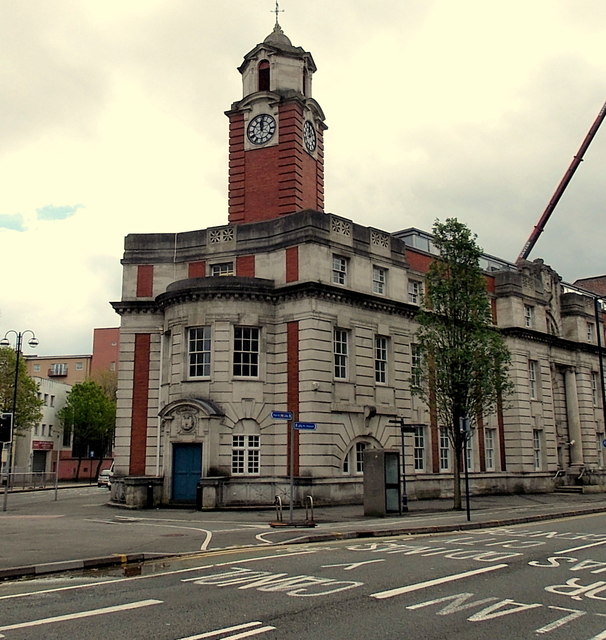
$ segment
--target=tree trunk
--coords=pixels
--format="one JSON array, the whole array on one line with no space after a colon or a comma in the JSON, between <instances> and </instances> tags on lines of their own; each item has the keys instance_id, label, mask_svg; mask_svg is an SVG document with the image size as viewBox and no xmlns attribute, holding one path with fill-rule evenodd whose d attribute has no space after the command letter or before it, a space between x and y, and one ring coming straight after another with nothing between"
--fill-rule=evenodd
<instances>
[{"instance_id":1,"label":"tree trunk","mask_svg":"<svg viewBox=\"0 0 606 640\"><path fill-rule=\"evenodd\" d=\"M461 450L459 446L456 446L454 453L454 469L453 467L454 476L453 480L454 486L454 499L453 510L462 510L461 474Z\"/></svg>"}]
</instances>

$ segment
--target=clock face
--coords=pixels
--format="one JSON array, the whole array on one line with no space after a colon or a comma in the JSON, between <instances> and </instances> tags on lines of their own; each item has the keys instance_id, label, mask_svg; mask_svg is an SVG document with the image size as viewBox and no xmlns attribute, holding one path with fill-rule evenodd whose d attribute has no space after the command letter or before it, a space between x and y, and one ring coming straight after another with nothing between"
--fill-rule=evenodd
<instances>
[{"instance_id":1,"label":"clock face","mask_svg":"<svg viewBox=\"0 0 606 640\"><path fill-rule=\"evenodd\" d=\"M309 152L313 152L316 147L316 135L315 130L313 124L309 121L305 121L303 131L303 135L306 148Z\"/></svg>"},{"instance_id":2,"label":"clock face","mask_svg":"<svg viewBox=\"0 0 606 640\"><path fill-rule=\"evenodd\" d=\"M250 122L247 129L247 136L251 143L255 145L262 145L269 141L274 135L276 128L276 121L271 115L265 114L261 114L254 117Z\"/></svg>"}]
</instances>

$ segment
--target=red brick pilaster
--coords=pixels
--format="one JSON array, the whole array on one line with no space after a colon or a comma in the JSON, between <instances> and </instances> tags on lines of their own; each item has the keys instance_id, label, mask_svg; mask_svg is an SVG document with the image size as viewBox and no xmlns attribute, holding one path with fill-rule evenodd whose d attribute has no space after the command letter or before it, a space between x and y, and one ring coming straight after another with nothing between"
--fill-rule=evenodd
<instances>
[{"instance_id":1,"label":"red brick pilaster","mask_svg":"<svg viewBox=\"0 0 606 640\"><path fill-rule=\"evenodd\" d=\"M240 222L244 222L245 202L245 162L244 139L245 134L244 125L244 115L240 113L229 114L230 121L229 130L229 178L228 183L229 199L229 211L228 220L231 225Z\"/></svg>"},{"instance_id":2,"label":"red brick pilaster","mask_svg":"<svg viewBox=\"0 0 606 640\"><path fill-rule=\"evenodd\" d=\"M500 397L497 402L497 413L498 435L500 455L500 460L501 466L500 471L507 471L507 463L505 443L505 431L503 411L503 403Z\"/></svg>"},{"instance_id":3,"label":"red brick pilaster","mask_svg":"<svg viewBox=\"0 0 606 640\"><path fill-rule=\"evenodd\" d=\"M243 256L238 256L236 259L236 275L246 277L255 277L255 255L245 255Z\"/></svg>"},{"instance_id":4,"label":"red brick pilaster","mask_svg":"<svg viewBox=\"0 0 606 640\"><path fill-rule=\"evenodd\" d=\"M137 297L149 297L153 296L153 276L154 266L147 264L145 265L138 265L137 270L137 274L136 293Z\"/></svg>"},{"instance_id":5,"label":"red brick pilaster","mask_svg":"<svg viewBox=\"0 0 606 640\"><path fill-rule=\"evenodd\" d=\"M188 264L188 278L205 277L206 273L206 261L195 261L197 262L192 262Z\"/></svg>"},{"instance_id":6,"label":"red brick pilaster","mask_svg":"<svg viewBox=\"0 0 606 640\"><path fill-rule=\"evenodd\" d=\"M298 246L286 248L286 282L295 282L299 280L299 261Z\"/></svg>"},{"instance_id":7,"label":"red brick pilaster","mask_svg":"<svg viewBox=\"0 0 606 640\"><path fill-rule=\"evenodd\" d=\"M144 475L146 470L146 457L147 419L149 399L149 376L151 341L151 334L135 334L135 343L133 373L133 389L129 471L129 475Z\"/></svg>"}]
</instances>

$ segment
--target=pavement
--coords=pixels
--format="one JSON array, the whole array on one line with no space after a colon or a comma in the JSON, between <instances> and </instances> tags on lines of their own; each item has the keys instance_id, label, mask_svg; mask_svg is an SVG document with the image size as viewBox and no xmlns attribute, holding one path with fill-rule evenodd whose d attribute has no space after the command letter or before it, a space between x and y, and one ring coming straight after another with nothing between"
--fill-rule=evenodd
<instances>
[{"instance_id":1,"label":"pavement","mask_svg":"<svg viewBox=\"0 0 606 640\"><path fill-rule=\"evenodd\" d=\"M305 544L323 541L403 535L416 535L496 527L597 513L606 512L606 493L578 494L527 494L500 496L471 496L469 518L465 509L453 512L451 500L410 500L406 514L383 517L365 517L362 505L314 508L312 526L303 526L306 516L305 510L293 510L292 525L288 508L283 512L281 525L274 509L231 509L207 511L167 508L132 511L110 506L108 489L92 486L71 486L52 490L7 494L7 510L0 512L0 580L39 576L65 571L128 565L154 559L256 545Z\"/></svg>"}]
</instances>

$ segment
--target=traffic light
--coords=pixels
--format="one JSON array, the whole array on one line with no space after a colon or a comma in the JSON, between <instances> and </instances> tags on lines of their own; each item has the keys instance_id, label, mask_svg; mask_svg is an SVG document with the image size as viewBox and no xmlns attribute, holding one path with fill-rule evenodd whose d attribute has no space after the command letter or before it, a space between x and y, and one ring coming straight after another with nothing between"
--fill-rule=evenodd
<instances>
[{"instance_id":1,"label":"traffic light","mask_svg":"<svg viewBox=\"0 0 606 640\"><path fill-rule=\"evenodd\" d=\"M11 442L12 440L12 422L13 413L2 413L0 416L0 443Z\"/></svg>"}]
</instances>

